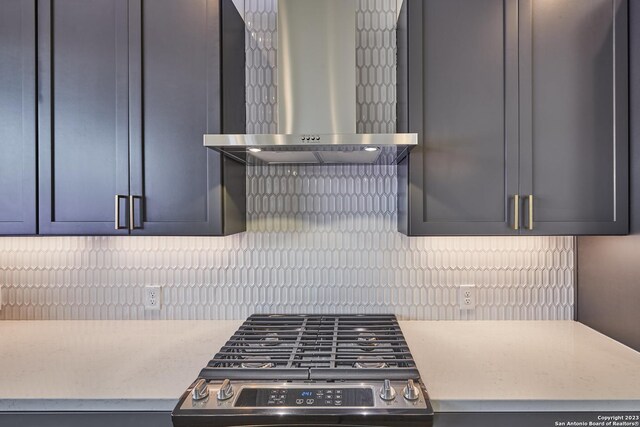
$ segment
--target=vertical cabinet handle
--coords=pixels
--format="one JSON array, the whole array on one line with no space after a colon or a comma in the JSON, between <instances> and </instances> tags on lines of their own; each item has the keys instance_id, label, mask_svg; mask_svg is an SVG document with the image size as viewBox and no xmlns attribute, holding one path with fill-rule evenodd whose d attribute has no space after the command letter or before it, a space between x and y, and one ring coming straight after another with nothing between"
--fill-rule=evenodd
<instances>
[{"instance_id":1,"label":"vertical cabinet handle","mask_svg":"<svg viewBox=\"0 0 640 427\"><path fill-rule=\"evenodd\" d=\"M120 223L120 200L123 199L127 199L127 195L122 195L116 194L115 197L115 228L116 230L127 229L127 225L121 226Z\"/></svg>"},{"instance_id":2,"label":"vertical cabinet handle","mask_svg":"<svg viewBox=\"0 0 640 427\"><path fill-rule=\"evenodd\" d=\"M135 224L135 200L138 199L142 202L142 196L134 195L130 195L129 198L129 228L130 230L141 229L142 227L143 226L138 226L138 228Z\"/></svg>"},{"instance_id":3,"label":"vertical cabinet handle","mask_svg":"<svg viewBox=\"0 0 640 427\"><path fill-rule=\"evenodd\" d=\"M534 196L532 195L528 195L528 230L533 230L534 228L534 223L533 225L534 219Z\"/></svg>"},{"instance_id":4,"label":"vertical cabinet handle","mask_svg":"<svg viewBox=\"0 0 640 427\"><path fill-rule=\"evenodd\" d=\"M515 230L519 230L520 226L519 221L520 217L520 213L519 210L520 204L519 195L514 195L513 198L514 202L514 206L513 210L514 214L513 223L513 229Z\"/></svg>"}]
</instances>

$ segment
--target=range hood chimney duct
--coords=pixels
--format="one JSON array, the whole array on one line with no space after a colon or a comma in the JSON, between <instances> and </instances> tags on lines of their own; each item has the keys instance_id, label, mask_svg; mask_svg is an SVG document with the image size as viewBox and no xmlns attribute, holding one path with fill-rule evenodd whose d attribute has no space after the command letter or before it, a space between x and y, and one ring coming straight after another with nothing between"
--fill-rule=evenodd
<instances>
[{"instance_id":1,"label":"range hood chimney duct","mask_svg":"<svg viewBox=\"0 0 640 427\"><path fill-rule=\"evenodd\" d=\"M278 46L277 57L278 91L278 134L356 134L356 0L278 0Z\"/></svg>"}]
</instances>

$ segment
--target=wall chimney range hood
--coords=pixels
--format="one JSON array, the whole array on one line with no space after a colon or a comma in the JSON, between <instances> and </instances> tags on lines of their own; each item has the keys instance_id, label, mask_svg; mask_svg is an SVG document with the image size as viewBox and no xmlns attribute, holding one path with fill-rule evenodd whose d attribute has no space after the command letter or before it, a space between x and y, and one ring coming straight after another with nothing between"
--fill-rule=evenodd
<instances>
[{"instance_id":1,"label":"wall chimney range hood","mask_svg":"<svg viewBox=\"0 0 640 427\"><path fill-rule=\"evenodd\" d=\"M356 134L356 0L278 0L278 39L277 60L278 90L278 134L204 134L204 145L248 165L275 164L394 164L401 160L417 142L417 134Z\"/></svg>"}]
</instances>

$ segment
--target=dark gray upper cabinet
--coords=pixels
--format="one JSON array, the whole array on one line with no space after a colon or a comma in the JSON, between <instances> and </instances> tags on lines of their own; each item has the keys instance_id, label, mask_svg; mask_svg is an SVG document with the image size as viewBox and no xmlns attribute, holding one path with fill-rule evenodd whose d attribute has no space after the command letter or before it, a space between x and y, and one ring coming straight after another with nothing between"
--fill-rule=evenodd
<instances>
[{"instance_id":1,"label":"dark gray upper cabinet","mask_svg":"<svg viewBox=\"0 0 640 427\"><path fill-rule=\"evenodd\" d=\"M406 66L401 62L398 71L408 70L407 92L399 91L399 103L408 105L408 114L404 123L401 116L400 124L419 134L419 146L413 149L405 163L399 166L399 229L410 235L426 235L511 234L516 232L511 226L513 196L518 193L517 160L518 147L517 120L517 5L515 0L439 0L417 1L405 2L408 29ZM409 99L402 99L405 93Z\"/></svg>"},{"instance_id":2,"label":"dark gray upper cabinet","mask_svg":"<svg viewBox=\"0 0 640 427\"><path fill-rule=\"evenodd\" d=\"M627 0L568 0L552 1L520 0L520 192L524 197L524 234L624 234L628 232L628 99ZM529 195L533 195L533 230L529 226Z\"/></svg>"},{"instance_id":3,"label":"dark gray upper cabinet","mask_svg":"<svg viewBox=\"0 0 640 427\"><path fill-rule=\"evenodd\" d=\"M230 1L206 0L157 0L149 1L131 0L130 5L130 58L131 194L140 198L132 198L134 211L133 234L205 235L228 234L244 230L244 214L225 215L225 209L243 208L245 197L244 166L222 158L220 154L203 148L203 133L244 133L244 114L224 122L222 111L234 102L244 102L244 61L235 62L236 69L223 69L223 65L230 67L223 55L244 57L244 26L241 18ZM237 91L225 100L221 93L222 85ZM224 41L231 44L222 49ZM233 180L233 174L243 178Z\"/></svg>"},{"instance_id":4,"label":"dark gray upper cabinet","mask_svg":"<svg viewBox=\"0 0 640 427\"><path fill-rule=\"evenodd\" d=\"M227 84L235 96L226 101L231 107L244 100L244 61L225 60L225 55L244 55L244 26L238 37L238 21L242 21L230 0L41 0L39 5L40 105L40 221L42 234L140 234L163 235L220 235L243 231L245 194L244 167L202 147L203 133L244 132L244 115L225 121L222 113L224 106L220 85ZM231 46L242 42L241 50L223 51L222 46L227 37L225 31L230 32L227 43Z\"/></svg>"},{"instance_id":5,"label":"dark gray upper cabinet","mask_svg":"<svg viewBox=\"0 0 640 427\"><path fill-rule=\"evenodd\" d=\"M399 57L399 122L399 129L420 133L419 145L399 167L399 230L410 235L605 234L626 233L628 196L627 83L626 2L622 0L560 0L551 2L531 0L409 0L400 20L399 47L408 53Z\"/></svg>"},{"instance_id":6,"label":"dark gray upper cabinet","mask_svg":"<svg viewBox=\"0 0 640 427\"><path fill-rule=\"evenodd\" d=\"M36 234L36 124L35 70L36 55L35 34L35 0L2 0L0 6L0 235Z\"/></svg>"},{"instance_id":7,"label":"dark gray upper cabinet","mask_svg":"<svg viewBox=\"0 0 640 427\"><path fill-rule=\"evenodd\" d=\"M126 234L126 199L129 187L128 160L128 85L127 0L39 0L38 7L39 170L39 221L41 234ZM116 230L114 210L116 195L123 195L122 206L122 229Z\"/></svg>"}]
</instances>

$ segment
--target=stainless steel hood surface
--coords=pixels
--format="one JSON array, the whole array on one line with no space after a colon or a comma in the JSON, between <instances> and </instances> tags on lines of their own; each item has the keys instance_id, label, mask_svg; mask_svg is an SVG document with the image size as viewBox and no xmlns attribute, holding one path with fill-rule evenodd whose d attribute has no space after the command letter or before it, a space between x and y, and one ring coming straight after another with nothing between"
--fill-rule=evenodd
<instances>
[{"instance_id":1,"label":"stainless steel hood surface","mask_svg":"<svg viewBox=\"0 0 640 427\"><path fill-rule=\"evenodd\" d=\"M278 134L223 135L204 135L204 146L218 150L235 159L248 164L301 163L329 164L354 163L393 164L405 156L410 149L417 144L417 134L356 134L356 12L357 0L278 0L278 55L277 59L278 89Z\"/></svg>"},{"instance_id":2,"label":"stainless steel hood surface","mask_svg":"<svg viewBox=\"0 0 640 427\"><path fill-rule=\"evenodd\" d=\"M417 134L357 134L326 134L304 135L280 134L205 135L204 140L205 146L217 149L226 155L237 160L250 165L273 164L350 164L354 163L375 164L393 164L405 157L411 147L417 145Z\"/></svg>"}]
</instances>

